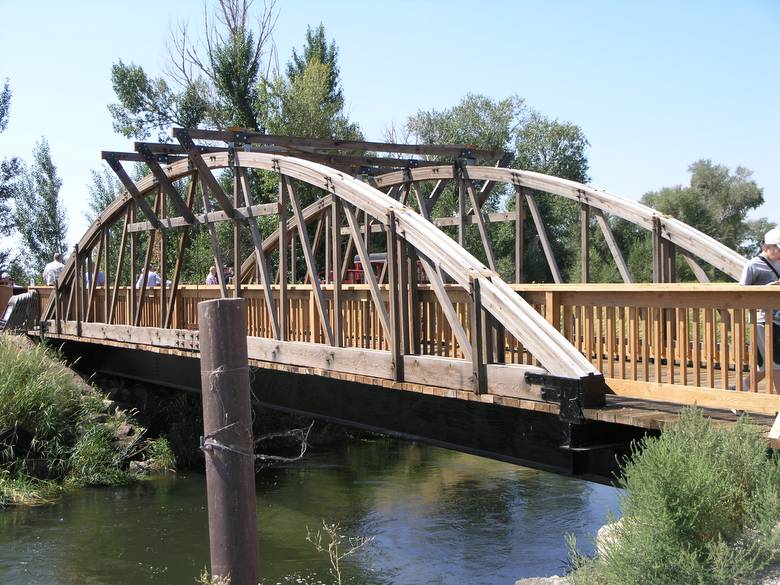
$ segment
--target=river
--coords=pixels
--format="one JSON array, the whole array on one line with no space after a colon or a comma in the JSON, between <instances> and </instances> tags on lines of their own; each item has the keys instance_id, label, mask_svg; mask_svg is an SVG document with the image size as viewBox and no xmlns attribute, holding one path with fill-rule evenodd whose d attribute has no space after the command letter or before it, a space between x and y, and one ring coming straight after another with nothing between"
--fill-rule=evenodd
<instances>
[{"instance_id":1,"label":"river","mask_svg":"<svg viewBox=\"0 0 780 585\"><path fill-rule=\"evenodd\" d=\"M322 521L339 522L346 534L375 537L365 548L343 562L346 581L369 585L389 584L510 585L518 578L563 572L567 552L564 535L574 532L584 552L592 550L591 536L606 521L608 511L617 512L620 493L617 489L405 441L377 438L309 452L303 461L258 475L257 496L263 583L331 583L327 559L306 541L307 528L316 529ZM205 476L194 473L182 473L119 489L86 489L68 494L52 506L0 510L0 583L7 585L107 585L192 584L208 562L208 542Z\"/></svg>"}]
</instances>

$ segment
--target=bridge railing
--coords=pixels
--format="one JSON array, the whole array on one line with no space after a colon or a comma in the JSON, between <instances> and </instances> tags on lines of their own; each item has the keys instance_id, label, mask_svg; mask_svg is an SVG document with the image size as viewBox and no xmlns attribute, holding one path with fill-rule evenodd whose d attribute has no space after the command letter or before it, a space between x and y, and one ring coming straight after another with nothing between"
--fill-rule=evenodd
<instances>
[{"instance_id":1,"label":"bridge railing","mask_svg":"<svg viewBox=\"0 0 780 585\"><path fill-rule=\"evenodd\" d=\"M757 312L780 308L775 287L741 287L737 285L699 284L531 284L512 286L604 374L611 389L618 394L682 402L686 390L697 389L714 393L747 384L740 396L780 394L780 389L773 387L771 377L758 381ZM411 353L460 359L462 355L457 339L431 287L420 284L415 299L410 299L408 341ZM388 350L388 342L367 285L343 285L342 294L344 347ZM325 343L311 285L297 285L287 285L287 340L314 343ZM181 285L177 292L171 328L197 330L197 303L220 296L219 286ZM537 365L533 356L512 336L502 331L495 323L487 323L493 331L487 362ZM247 299L249 336L274 337L261 286L244 285L240 293ZM146 291L139 326L159 328L163 318L160 288ZM447 285L447 291L464 330L471 337L469 297L463 289ZM132 325L129 286L119 289L113 324ZM85 321L104 322L106 313L102 289L95 292L89 316L84 310ZM322 285L322 293L332 310L332 286ZM42 306L46 303L52 287L38 287ZM773 342L770 327L764 341L768 348ZM389 303L387 287L381 292ZM690 402L701 394L692 394Z\"/></svg>"}]
</instances>

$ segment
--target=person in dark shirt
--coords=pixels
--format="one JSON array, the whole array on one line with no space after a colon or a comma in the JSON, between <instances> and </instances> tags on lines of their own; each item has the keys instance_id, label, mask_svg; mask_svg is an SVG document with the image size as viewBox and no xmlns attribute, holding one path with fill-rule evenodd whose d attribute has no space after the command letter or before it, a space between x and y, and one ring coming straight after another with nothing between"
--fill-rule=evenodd
<instances>
[{"instance_id":1,"label":"person in dark shirt","mask_svg":"<svg viewBox=\"0 0 780 585\"><path fill-rule=\"evenodd\" d=\"M773 228L765 234L763 249L760 255L750 260L745 266L739 281L741 285L751 286L755 285L774 286L780 285L780 228ZM757 381L763 380L766 371L765 340L767 322L772 325L773 337L772 367L774 387L780 390L780 307L773 307L769 318L762 309L757 312L757 337L754 341L759 349ZM742 383L742 390L749 389L750 381L747 377ZM780 305L780 293L777 300Z\"/></svg>"}]
</instances>

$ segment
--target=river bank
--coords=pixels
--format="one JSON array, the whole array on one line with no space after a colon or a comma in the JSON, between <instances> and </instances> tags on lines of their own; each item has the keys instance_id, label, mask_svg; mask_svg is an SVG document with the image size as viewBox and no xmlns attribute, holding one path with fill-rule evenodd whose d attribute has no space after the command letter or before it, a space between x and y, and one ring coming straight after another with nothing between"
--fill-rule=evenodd
<instances>
[{"instance_id":1,"label":"river bank","mask_svg":"<svg viewBox=\"0 0 780 585\"><path fill-rule=\"evenodd\" d=\"M49 503L64 491L85 486L125 485L151 474L173 469L175 464L170 445L164 436L150 434L133 416L62 363L54 351L23 336L0 334L0 507Z\"/></svg>"}]
</instances>

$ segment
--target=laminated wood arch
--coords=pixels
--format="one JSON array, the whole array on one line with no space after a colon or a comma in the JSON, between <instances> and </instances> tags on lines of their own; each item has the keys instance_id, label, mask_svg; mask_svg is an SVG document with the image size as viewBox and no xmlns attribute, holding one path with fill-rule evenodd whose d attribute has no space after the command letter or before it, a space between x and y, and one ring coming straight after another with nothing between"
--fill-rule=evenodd
<instances>
[{"instance_id":1,"label":"laminated wood arch","mask_svg":"<svg viewBox=\"0 0 780 585\"><path fill-rule=\"evenodd\" d=\"M311 259L311 247L303 225L335 202L344 209L347 226L359 241L355 212L360 210L394 237L409 244L419 255L433 283L441 285L445 274L470 295L478 316L482 310L521 342L540 364L553 375L578 379L598 372L592 364L531 306L522 299L492 271L414 210L373 187L342 172L308 160L257 152L221 151L180 159L158 169L138 182L106 208L89 228L78 244L78 249L88 251L102 245L105 234L104 227L121 220L129 221L129 209L155 192L166 192L170 198L176 196L170 188L171 182L190 176L195 176L219 201L222 211L211 211L205 197L206 210L195 221L213 227L212 220L229 219L244 221L257 227L251 209L269 206L237 206L231 208L223 193L218 197L212 170L226 168L259 169L278 173L280 177L280 193L288 192L294 214L286 223L288 230L297 229L308 265ZM301 209L291 178L321 189L324 196L306 209ZM168 219L157 217L159 208L148 204L147 228L152 235L155 229L193 225L182 218ZM59 289L78 289L82 280L73 254L59 280ZM476 369L484 366L478 356L483 354L481 334L471 335L471 348L465 347L466 337L460 330L459 340L465 357L474 359ZM373 300L379 306L382 325L387 329L393 326L393 320L386 313L378 294L375 278L371 278ZM253 234L255 241L254 257L259 258L275 243L274 237L261 241ZM53 298L46 311L44 319L53 319L56 308ZM325 331L326 342L337 345L337 332ZM325 308L320 294L318 309L326 328ZM358 254L366 261L366 249L356 241ZM287 233L277 231L276 240L285 238ZM279 206L282 217L287 207ZM396 248L389 245L388 250L393 254ZM312 284L319 290L316 277Z\"/></svg>"},{"instance_id":2,"label":"laminated wood arch","mask_svg":"<svg viewBox=\"0 0 780 585\"><path fill-rule=\"evenodd\" d=\"M517 189L535 190L560 196L587 206L596 212L596 216L602 226L604 212L626 220L651 232L656 232L660 237L681 249L688 260L692 254L735 279L739 278L746 259L732 249L681 221L642 204L596 188L573 181L529 171L495 167L466 166L467 179L481 181L486 185L501 183L512 185ZM456 179L458 175L458 167L451 165L440 165L386 173L371 180L378 189L386 189L419 181L444 181ZM609 247L614 244L605 233ZM479 203L484 203L484 197Z\"/></svg>"}]
</instances>

